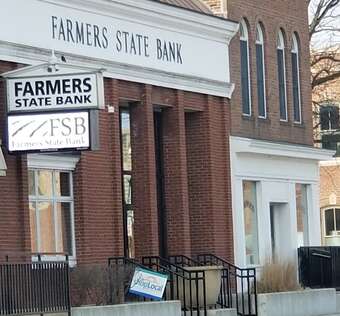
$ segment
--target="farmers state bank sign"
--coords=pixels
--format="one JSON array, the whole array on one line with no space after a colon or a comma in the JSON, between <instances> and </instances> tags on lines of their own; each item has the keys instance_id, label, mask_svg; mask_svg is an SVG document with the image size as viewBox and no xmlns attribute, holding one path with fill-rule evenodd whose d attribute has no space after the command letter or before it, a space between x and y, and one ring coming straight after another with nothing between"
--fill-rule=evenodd
<instances>
[{"instance_id":1,"label":"farmers state bank sign","mask_svg":"<svg viewBox=\"0 0 340 316\"><path fill-rule=\"evenodd\" d=\"M6 80L7 96L7 146L10 153L30 152L50 152L62 150L81 150L96 149L98 145L98 110L104 101L103 79L100 71L78 68L71 65L45 63L35 66L29 66L2 74Z\"/></svg>"},{"instance_id":2,"label":"farmers state bank sign","mask_svg":"<svg viewBox=\"0 0 340 316\"><path fill-rule=\"evenodd\" d=\"M0 14L1 21L0 40L15 45L18 56L28 57L27 49L36 48L53 50L67 55L72 61L97 67L105 67L108 75L116 78L165 86L225 96L230 92L229 71L228 44L237 27L233 22L164 5L149 0L86 0L82 1L70 0L2 0ZM37 53L33 49L31 55Z\"/></svg>"}]
</instances>

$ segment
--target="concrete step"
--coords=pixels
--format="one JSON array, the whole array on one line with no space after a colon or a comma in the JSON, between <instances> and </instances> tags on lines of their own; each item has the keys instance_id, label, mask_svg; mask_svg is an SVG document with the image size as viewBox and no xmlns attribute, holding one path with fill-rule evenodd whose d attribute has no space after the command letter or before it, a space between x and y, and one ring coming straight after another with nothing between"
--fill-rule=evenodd
<instances>
[{"instance_id":1,"label":"concrete step","mask_svg":"<svg viewBox=\"0 0 340 316\"><path fill-rule=\"evenodd\" d=\"M340 294L338 291L336 294L336 312L340 314Z\"/></svg>"},{"instance_id":2,"label":"concrete step","mask_svg":"<svg viewBox=\"0 0 340 316\"><path fill-rule=\"evenodd\" d=\"M237 316L237 312L236 309L230 308L232 309L224 309L208 310L207 316Z\"/></svg>"},{"instance_id":3,"label":"concrete step","mask_svg":"<svg viewBox=\"0 0 340 316\"><path fill-rule=\"evenodd\" d=\"M236 309L230 308L232 309L212 309L207 311L207 316L237 316L237 312ZM193 311L192 315L195 316L197 316L198 315L197 311ZM187 313L186 311L186 316L191 316L191 312L189 310ZM204 315L203 310L199 313L199 315ZM184 312L182 312L182 316L185 316Z\"/></svg>"}]
</instances>

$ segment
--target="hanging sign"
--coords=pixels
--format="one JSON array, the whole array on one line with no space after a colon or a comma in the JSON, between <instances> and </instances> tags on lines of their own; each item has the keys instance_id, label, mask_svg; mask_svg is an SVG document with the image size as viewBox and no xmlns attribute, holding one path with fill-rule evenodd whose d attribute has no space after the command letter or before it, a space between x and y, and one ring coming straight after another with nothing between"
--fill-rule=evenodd
<instances>
[{"instance_id":1,"label":"hanging sign","mask_svg":"<svg viewBox=\"0 0 340 316\"><path fill-rule=\"evenodd\" d=\"M81 150L90 148L90 135L89 112L69 112L67 113L54 113L42 114L20 115L12 115L8 116L8 150L11 152L48 151L56 151L62 149L72 149Z\"/></svg>"},{"instance_id":2,"label":"hanging sign","mask_svg":"<svg viewBox=\"0 0 340 316\"><path fill-rule=\"evenodd\" d=\"M7 78L7 95L8 113L21 112L39 112L62 110L98 108L99 104L97 81L97 75L93 73L85 74L74 74L52 75L40 77L22 78Z\"/></svg>"},{"instance_id":3,"label":"hanging sign","mask_svg":"<svg viewBox=\"0 0 340 316\"><path fill-rule=\"evenodd\" d=\"M167 282L168 278L166 274L159 273L137 267L134 274L130 287L129 292L136 295L144 297L158 300L162 299Z\"/></svg>"}]
</instances>

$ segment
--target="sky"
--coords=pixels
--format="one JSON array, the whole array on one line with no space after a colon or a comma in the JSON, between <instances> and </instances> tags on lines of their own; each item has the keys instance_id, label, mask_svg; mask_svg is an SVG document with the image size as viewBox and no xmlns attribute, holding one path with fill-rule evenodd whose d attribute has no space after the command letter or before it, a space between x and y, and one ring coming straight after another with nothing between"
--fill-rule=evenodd
<instances>
[{"instance_id":1,"label":"sky","mask_svg":"<svg viewBox=\"0 0 340 316\"><path fill-rule=\"evenodd\" d=\"M320 49L331 46L340 45L340 2L335 9L331 13L332 17L325 19L324 25L328 28L336 28L339 30L336 32L328 31L322 32L313 36L311 44L313 48ZM311 20L316 7L320 0L313 0L311 2L309 15Z\"/></svg>"}]
</instances>

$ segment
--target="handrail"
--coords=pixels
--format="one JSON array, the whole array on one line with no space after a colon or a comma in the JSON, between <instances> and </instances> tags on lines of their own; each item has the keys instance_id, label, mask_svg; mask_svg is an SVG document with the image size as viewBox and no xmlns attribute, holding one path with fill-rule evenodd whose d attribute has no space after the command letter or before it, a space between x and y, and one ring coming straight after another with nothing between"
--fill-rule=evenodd
<instances>
[{"instance_id":1,"label":"handrail","mask_svg":"<svg viewBox=\"0 0 340 316\"><path fill-rule=\"evenodd\" d=\"M0 251L0 258L3 257L6 263L7 262L18 263L22 263L23 261L24 260L20 260L16 262L14 262L10 260L12 257L17 258L27 258L28 262L32 262L32 257L37 257L38 261L38 262L42 261L42 257L47 256L52 257L61 256L65 257L65 261L69 263L69 254L65 252L51 253L47 252L47 253L32 252L24 251ZM46 260L46 262L53 262L53 260ZM54 261L58 262L61 260L56 260Z\"/></svg>"},{"instance_id":2,"label":"handrail","mask_svg":"<svg viewBox=\"0 0 340 316\"><path fill-rule=\"evenodd\" d=\"M200 270L191 271L173 263L169 260L158 256L150 256L148 257L143 257L142 260L143 265L153 268L160 272L167 272L169 275L167 290L171 295L167 294L171 300L180 300L182 305L182 310L184 315L191 314L195 311L196 315L207 315L207 304L206 281L206 277L204 269Z\"/></svg>"},{"instance_id":3,"label":"handrail","mask_svg":"<svg viewBox=\"0 0 340 316\"><path fill-rule=\"evenodd\" d=\"M206 265L221 265L226 268L222 271L222 280L221 292L219 298L220 305L224 307L230 308L234 307L233 300L234 297L236 301L236 307L238 315L245 316L256 316L258 311L257 306L256 270L255 268L241 268L213 254L201 254L197 256L197 261Z\"/></svg>"}]
</instances>

